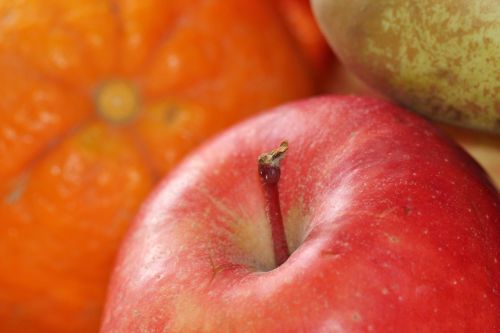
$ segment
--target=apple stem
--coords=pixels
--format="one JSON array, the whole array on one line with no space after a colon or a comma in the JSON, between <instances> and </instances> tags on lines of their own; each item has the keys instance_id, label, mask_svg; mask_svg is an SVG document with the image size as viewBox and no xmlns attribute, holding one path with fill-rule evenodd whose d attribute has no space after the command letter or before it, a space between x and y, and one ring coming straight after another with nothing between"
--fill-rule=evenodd
<instances>
[{"instance_id":1,"label":"apple stem","mask_svg":"<svg viewBox=\"0 0 500 333\"><path fill-rule=\"evenodd\" d=\"M274 255L276 265L279 266L284 263L289 256L289 251L287 243L281 211L280 204L278 184L280 177L280 161L283 159L288 148L288 144L285 140L278 148L268 153L261 154L258 159L258 170L264 192L266 205L266 212L271 228Z\"/></svg>"}]
</instances>

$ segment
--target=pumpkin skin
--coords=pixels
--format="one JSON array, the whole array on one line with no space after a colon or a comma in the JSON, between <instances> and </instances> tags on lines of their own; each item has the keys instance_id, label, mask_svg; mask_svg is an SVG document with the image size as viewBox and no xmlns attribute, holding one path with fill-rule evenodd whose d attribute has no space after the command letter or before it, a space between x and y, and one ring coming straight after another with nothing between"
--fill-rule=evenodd
<instances>
[{"instance_id":1,"label":"pumpkin skin","mask_svg":"<svg viewBox=\"0 0 500 333\"><path fill-rule=\"evenodd\" d=\"M286 22L290 30L297 40L302 48L306 57L315 69L317 78L322 82L329 78L328 72L335 60L333 53L321 31L312 12L311 4L309 0L277 0Z\"/></svg>"},{"instance_id":2,"label":"pumpkin skin","mask_svg":"<svg viewBox=\"0 0 500 333\"><path fill-rule=\"evenodd\" d=\"M0 4L0 167L0 332L97 332L107 281L118 244L141 202L159 178L190 150L208 136L250 114L291 99L307 96L314 92L314 85L308 68L276 8L266 0L214 0L196 1L174 0L123 0L117 1L87 0L29 0L21 2L2 0Z\"/></svg>"}]
</instances>

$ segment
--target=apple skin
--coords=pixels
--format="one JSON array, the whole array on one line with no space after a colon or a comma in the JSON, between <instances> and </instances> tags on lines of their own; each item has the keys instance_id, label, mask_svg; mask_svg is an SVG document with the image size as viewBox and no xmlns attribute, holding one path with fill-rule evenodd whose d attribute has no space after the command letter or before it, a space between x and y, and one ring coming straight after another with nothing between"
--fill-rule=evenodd
<instances>
[{"instance_id":1,"label":"apple skin","mask_svg":"<svg viewBox=\"0 0 500 333\"><path fill-rule=\"evenodd\" d=\"M419 117L387 102L371 98L325 96L286 105L242 123L219 136L196 151L162 182L145 204L125 239L119 254L110 285L101 332L467 332L498 332L500 328L500 196L480 166L446 136ZM289 149L283 162L279 187L287 239L292 254L284 264L275 269L269 228L264 209L265 203L257 172L257 156L274 148L284 139L289 141Z\"/></svg>"},{"instance_id":2,"label":"apple skin","mask_svg":"<svg viewBox=\"0 0 500 333\"><path fill-rule=\"evenodd\" d=\"M484 133L480 133L476 131L449 126L441 125L442 128L460 145L484 168L491 178L493 183L500 189L500 137L490 134Z\"/></svg>"},{"instance_id":3,"label":"apple skin","mask_svg":"<svg viewBox=\"0 0 500 333\"><path fill-rule=\"evenodd\" d=\"M374 89L410 108L438 120L463 126L500 133L500 81L499 77L500 59L500 8L498 0L398 0L311 0L314 12L321 29L338 57L357 75Z\"/></svg>"}]
</instances>

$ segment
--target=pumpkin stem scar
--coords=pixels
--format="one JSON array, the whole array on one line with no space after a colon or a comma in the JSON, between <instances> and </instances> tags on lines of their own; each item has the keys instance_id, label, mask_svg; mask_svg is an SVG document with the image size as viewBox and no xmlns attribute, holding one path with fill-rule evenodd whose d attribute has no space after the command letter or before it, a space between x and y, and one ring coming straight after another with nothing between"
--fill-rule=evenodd
<instances>
[{"instance_id":1,"label":"pumpkin stem scar","mask_svg":"<svg viewBox=\"0 0 500 333\"><path fill-rule=\"evenodd\" d=\"M133 119L138 112L140 104L139 96L136 88L132 83L122 80L110 80L102 83L98 88L95 95L95 100L97 112L107 121L113 123L124 123Z\"/></svg>"}]
</instances>

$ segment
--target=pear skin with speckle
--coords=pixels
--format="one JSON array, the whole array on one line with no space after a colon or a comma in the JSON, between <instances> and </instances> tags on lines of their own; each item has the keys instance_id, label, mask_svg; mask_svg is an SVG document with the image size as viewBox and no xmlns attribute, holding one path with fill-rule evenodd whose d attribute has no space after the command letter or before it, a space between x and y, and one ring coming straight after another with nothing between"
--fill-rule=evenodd
<instances>
[{"instance_id":1,"label":"pear skin with speckle","mask_svg":"<svg viewBox=\"0 0 500 333\"><path fill-rule=\"evenodd\" d=\"M500 6L498 0L398 0L311 0L315 15L330 44L344 64L374 89L413 110L437 120L466 127L500 133Z\"/></svg>"}]
</instances>

